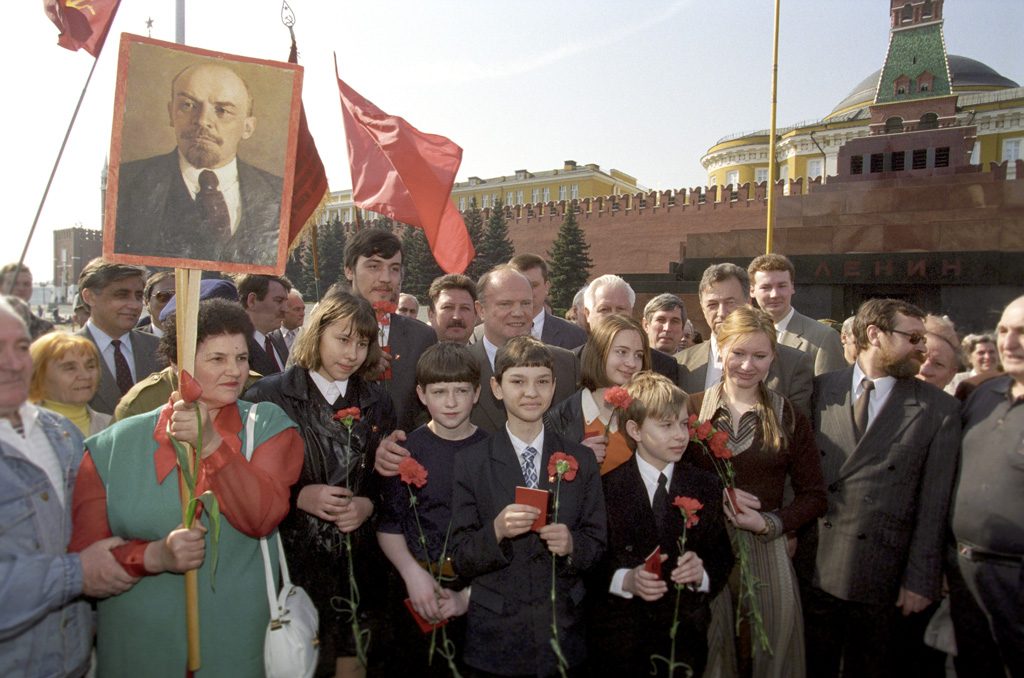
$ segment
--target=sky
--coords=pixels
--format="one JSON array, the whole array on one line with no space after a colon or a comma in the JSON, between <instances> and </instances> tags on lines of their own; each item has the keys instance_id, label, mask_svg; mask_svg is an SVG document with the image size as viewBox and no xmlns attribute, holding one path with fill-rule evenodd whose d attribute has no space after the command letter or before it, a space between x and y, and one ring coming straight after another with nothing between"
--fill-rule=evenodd
<instances>
[{"instance_id":1,"label":"sky","mask_svg":"<svg viewBox=\"0 0 1024 678\"><path fill-rule=\"evenodd\" d=\"M624 171L652 190L699 186L707 179L699 158L722 136L769 126L773 3L769 0L664 1L560 0L375 0L290 0L304 73L303 101L333 191L351 187L333 56L344 81L388 113L401 115L419 129L449 137L465 150L457 180L559 168L566 159ZM3 261L17 261L23 248L63 138L94 59L83 51L73 53L57 46L57 29L45 18L40 0L6 2L8 35L2 45L7 101L0 118L7 131L5 198L8 220ZM887 0L781 0L778 126L822 118L862 79L882 65L888 40ZM52 279L52 230L73 227L100 228L100 173L109 154L118 43L122 32L147 35L146 19L153 19L152 37L174 42L174 0L123 0L88 88L26 257L37 283ZM279 0L186 0L185 41L188 45L261 59L286 60L290 43ZM1020 38L1024 30L1024 3L1014 0L946 0L944 33L948 52L977 59L1024 85Z\"/></svg>"}]
</instances>

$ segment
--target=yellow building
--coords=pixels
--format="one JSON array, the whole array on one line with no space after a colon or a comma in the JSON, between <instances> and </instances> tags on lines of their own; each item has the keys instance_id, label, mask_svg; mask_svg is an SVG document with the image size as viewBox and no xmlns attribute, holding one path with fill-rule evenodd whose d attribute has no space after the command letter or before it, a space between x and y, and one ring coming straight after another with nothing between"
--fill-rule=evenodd
<instances>
[{"instance_id":1,"label":"yellow building","mask_svg":"<svg viewBox=\"0 0 1024 678\"><path fill-rule=\"evenodd\" d=\"M505 205L532 205L567 200L646 192L646 188L638 184L636 178L616 169L604 171L596 164L579 165L575 161L567 160L561 169L533 172L523 169L517 170L511 175L483 179L474 176L463 182L458 182L453 186L452 197L461 212L469 208L474 198L478 208L492 207L499 199ZM331 192L326 208L326 220L338 219L344 223L355 221L355 208L351 198L351 189ZM376 218L365 209L359 213L364 218Z\"/></svg>"},{"instance_id":2,"label":"yellow building","mask_svg":"<svg viewBox=\"0 0 1024 678\"><path fill-rule=\"evenodd\" d=\"M971 164L981 164L984 171L989 171L989 163L1009 161L1009 172L1013 172L1014 161L1024 157L1024 89L981 62L962 56L948 55L947 60L952 82L952 93L957 95L957 115L961 124L977 126L977 136L971 159ZM852 139L868 136L871 119L869 108L874 101L881 74L881 68L865 78L821 120L803 122L779 129L776 148L780 180L801 178L806 182L816 178L837 175L837 159L840 148ZM707 185L739 186L745 183L758 183L768 180L768 153L769 129L726 136L713 145L700 160L708 175Z\"/></svg>"}]
</instances>

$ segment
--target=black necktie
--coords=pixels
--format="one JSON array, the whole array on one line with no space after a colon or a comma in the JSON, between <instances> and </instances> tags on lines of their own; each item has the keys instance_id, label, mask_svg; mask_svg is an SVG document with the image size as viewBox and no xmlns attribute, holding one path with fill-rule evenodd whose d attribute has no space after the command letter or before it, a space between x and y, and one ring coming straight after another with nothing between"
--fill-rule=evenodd
<instances>
[{"instance_id":1,"label":"black necktie","mask_svg":"<svg viewBox=\"0 0 1024 678\"><path fill-rule=\"evenodd\" d=\"M264 348L271 362L274 366L274 372L280 372L281 368L277 360L273 345L269 335L265 335L265 341Z\"/></svg>"},{"instance_id":2,"label":"black necktie","mask_svg":"<svg viewBox=\"0 0 1024 678\"><path fill-rule=\"evenodd\" d=\"M121 394L124 395L133 385L133 381L130 368L125 357L120 348L122 342L118 338L111 341L114 352L115 378L116 382Z\"/></svg>"},{"instance_id":3,"label":"black necktie","mask_svg":"<svg viewBox=\"0 0 1024 678\"><path fill-rule=\"evenodd\" d=\"M664 473L660 473L658 479L658 485L653 496L652 507L654 514L657 527L659 532L659 536L664 536L668 521L669 508L667 488L667 477Z\"/></svg>"},{"instance_id":4,"label":"black necktie","mask_svg":"<svg viewBox=\"0 0 1024 678\"><path fill-rule=\"evenodd\" d=\"M200 191L196 196L196 203L202 223L212 231L213 235L219 240L227 239L230 235L230 217L225 199L218 187L219 182L216 174L210 170L202 170L199 176Z\"/></svg>"},{"instance_id":5,"label":"black necktie","mask_svg":"<svg viewBox=\"0 0 1024 678\"><path fill-rule=\"evenodd\" d=\"M873 382L866 377L861 381L862 393L856 402L853 409L853 414L856 437L859 443L869 425L869 409L871 393L874 388Z\"/></svg>"}]
</instances>

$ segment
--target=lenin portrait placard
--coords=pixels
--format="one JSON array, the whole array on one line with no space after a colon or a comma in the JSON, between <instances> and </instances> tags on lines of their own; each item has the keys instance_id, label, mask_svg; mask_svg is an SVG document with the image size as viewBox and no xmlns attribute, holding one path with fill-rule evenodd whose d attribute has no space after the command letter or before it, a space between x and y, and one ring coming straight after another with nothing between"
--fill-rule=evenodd
<instances>
[{"instance_id":1,"label":"lenin portrait placard","mask_svg":"<svg viewBox=\"0 0 1024 678\"><path fill-rule=\"evenodd\" d=\"M120 44L110 159L105 198L104 257L116 262L233 272L282 273L285 265L303 71L298 65L234 56L124 33Z\"/></svg>"}]
</instances>

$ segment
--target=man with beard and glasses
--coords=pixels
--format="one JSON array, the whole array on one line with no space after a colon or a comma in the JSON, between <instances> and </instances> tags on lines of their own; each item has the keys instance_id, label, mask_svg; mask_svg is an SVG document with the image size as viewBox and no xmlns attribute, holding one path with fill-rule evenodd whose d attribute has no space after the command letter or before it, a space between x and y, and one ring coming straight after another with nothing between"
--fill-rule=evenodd
<instances>
[{"instance_id":1,"label":"man with beard and glasses","mask_svg":"<svg viewBox=\"0 0 1024 678\"><path fill-rule=\"evenodd\" d=\"M477 290L475 282L469 277L461 274L447 274L434 279L428 290L428 320L435 332L439 341L449 341L468 346L477 318L475 306L477 298Z\"/></svg>"},{"instance_id":2,"label":"man with beard and glasses","mask_svg":"<svg viewBox=\"0 0 1024 678\"><path fill-rule=\"evenodd\" d=\"M283 180L236 157L242 141L252 138L257 128L252 94L246 82L233 70L220 62L206 61L182 69L172 80L168 113L178 146L166 154L121 164L118 170L117 216L114 252L123 253L273 266L277 258Z\"/></svg>"},{"instance_id":3,"label":"man with beard and glasses","mask_svg":"<svg viewBox=\"0 0 1024 678\"><path fill-rule=\"evenodd\" d=\"M852 327L860 351L853 366L816 377L812 409L828 497L828 510L817 522L817 539L801 539L799 548L813 564L813 572L802 588L809 675L825 677L843 675L874 676L900 675L896 656L917 650L904 639L909 627L919 626L918 646L928 617L923 612L941 597L943 552L961 428L957 401L930 384L914 378L925 358L925 313L909 303L893 299L873 299L861 304Z\"/></svg>"}]
</instances>

